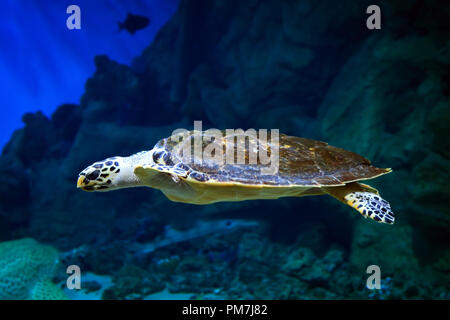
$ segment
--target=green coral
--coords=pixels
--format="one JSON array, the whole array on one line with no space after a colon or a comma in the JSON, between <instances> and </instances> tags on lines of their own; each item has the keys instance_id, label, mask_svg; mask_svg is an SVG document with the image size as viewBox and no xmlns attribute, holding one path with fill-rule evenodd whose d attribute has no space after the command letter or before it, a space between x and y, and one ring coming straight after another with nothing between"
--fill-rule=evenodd
<instances>
[{"instance_id":1,"label":"green coral","mask_svg":"<svg viewBox=\"0 0 450 320\"><path fill-rule=\"evenodd\" d=\"M0 299L10 299L19 300L23 299L46 300L52 300L67 299L63 291L52 283L51 278L58 260L58 254L57 250L49 246L43 245L30 238L10 241L0 243Z\"/></svg>"},{"instance_id":2,"label":"green coral","mask_svg":"<svg viewBox=\"0 0 450 320\"><path fill-rule=\"evenodd\" d=\"M30 299L35 300L67 300L68 298L62 290L51 281L51 279L45 277L39 281L37 281L33 288L30 295Z\"/></svg>"}]
</instances>

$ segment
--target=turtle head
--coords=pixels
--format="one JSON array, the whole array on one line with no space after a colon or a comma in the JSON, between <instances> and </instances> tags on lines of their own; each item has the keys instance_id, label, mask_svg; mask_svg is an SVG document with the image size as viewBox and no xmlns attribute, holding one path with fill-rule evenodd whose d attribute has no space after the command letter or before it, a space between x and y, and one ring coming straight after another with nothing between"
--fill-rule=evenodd
<instances>
[{"instance_id":1,"label":"turtle head","mask_svg":"<svg viewBox=\"0 0 450 320\"><path fill-rule=\"evenodd\" d=\"M85 191L109 191L130 186L129 171L127 158L117 157L113 157L104 160L96 162L83 170L78 176L77 187Z\"/></svg>"}]
</instances>

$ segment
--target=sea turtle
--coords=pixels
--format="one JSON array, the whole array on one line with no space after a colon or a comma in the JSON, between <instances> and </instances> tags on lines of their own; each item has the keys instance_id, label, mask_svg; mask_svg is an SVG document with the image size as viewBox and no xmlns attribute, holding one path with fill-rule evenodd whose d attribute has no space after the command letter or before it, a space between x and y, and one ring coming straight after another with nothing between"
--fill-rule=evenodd
<instances>
[{"instance_id":1,"label":"sea turtle","mask_svg":"<svg viewBox=\"0 0 450 320\"><path fill-rule=\"evenodd\" d=\"M383 223L394 224L394 215L388 202L381 198L377 190L360 182L391 172L391 168L378 168L371 165L369 160L355 153L331 146L324 142L280 134L267 133L265 138L247 132L208 131L186 131L161 140L149 151L143 151L127 157L113 157L91 164L79 174L77 187L85 191L107 191L130 187L145 186L161 190L166 197L172 201L196 204L208 204L223 201L239 201L257 199L276 199L282 197L295 197L327 194L352 207L364 216ZM258 153L256 161L252 157L256 149ZM268 171L277 162L272 173ZM270 156L271 163L266 162ZM265 151L266 160L262 156Z\"/></svg>"}]
</instances>

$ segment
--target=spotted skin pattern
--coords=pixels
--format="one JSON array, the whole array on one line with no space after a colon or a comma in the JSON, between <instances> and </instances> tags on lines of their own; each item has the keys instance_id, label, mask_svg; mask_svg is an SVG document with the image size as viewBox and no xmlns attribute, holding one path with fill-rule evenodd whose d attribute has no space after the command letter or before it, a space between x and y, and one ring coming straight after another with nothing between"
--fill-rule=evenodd
<instances>
[{"instance_id":1,"label":"spotted skin pattern","mask_svg":"<svg viewBox=\"0 0 450 320\"><path fill-rule=\"evenodd\" d=\"M393 224L395 220L394 214L391 209L389 203L376 194L368 192L353 192L346 195L345 199L348 205L354 208L361 213L364 217L368 217L378 222L381 222L389 224Z\"/></svg>"},{"instance_id":2,"label":"spotted skin pattern","mask_svg":"<svg viewBox=\"0 0 450 320\"><path fill-rule=\"evenodd\" d=\"M147 164L146 166L161 172L167 173L173 176L178 177L184 179L190 178L200 182L205 182L209 180L209 176L207 174L193 170L193 169L176 158L169 152L168 152L163 149L156 149L152 156L153 164Z\"/></svg>"},{"instance_id":3,"label":"spotted skin pattern","mask_svg":"<svg viewBox=\"0 0 450 320\"><path fill-rule=\"evenodd\" d=\"M83 184L87 186L83 187L87 191L104 190L109 188L108 185L111 184L113 177L120 172L120 163L113 157L104 160L93 164L82 171L79 175L80 177L84 177ZM88 185L93 181L97 182L99 184L92 185Z\"/></svg>"}]
</instances>

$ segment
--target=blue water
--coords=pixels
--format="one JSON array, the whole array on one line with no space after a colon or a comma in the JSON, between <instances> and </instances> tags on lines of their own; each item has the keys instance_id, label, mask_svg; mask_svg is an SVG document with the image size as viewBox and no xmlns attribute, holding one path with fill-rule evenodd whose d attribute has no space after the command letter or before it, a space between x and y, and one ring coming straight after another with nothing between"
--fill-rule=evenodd
<instances>
[{"instance_id":1,"label":"blue water","mask_svg":"<svg viewBox=\"0 0 450 320\"><path fill-rule=\"evenodd\" d=\"M119 1L109 0L52 1L12 0L2 2L0 13L0 41L3 45L0 51L0 100L2 104L0 111L1 126L0 131L0 150L4 146L14 130L22 126L21 117L26 112L41 110L48 116L62 103L78 103L83 92L86 79L93 74L95 68L93 61L94 55L107 53L110 58L121 63L127 64L145 48L149 45L161 27L173 14L177 8L178 0ZM123 31L119 33L117 22L125 19L127 12L144 15L151 19L151 24L133 35ZM81 10L81 30L69 30L66 26L67 13L66 8L72 4L77 4Z\"/></svg>"},{"instance_id":2,"label":"blue water","mask_svg":"<svg viewBox=\"0 0 450 320\"><path fill-rule=\"evenodd\" d=\"M0 274L11 278L0 282L0 299L33 299L43 281L65 288L67 297L77 299L450 299L450 215L448 177L450 169L448 134L450 95L449 7L437 1L411 2L408 7L395 0L382 1L382 30L367 30L365 18L368 1L328 1L150 0L146 1L98 0L94 1L4 0L0 12L0 124L0 148L9 140L9 145L0 156ZM81 171L89 165L112 156L127 156L150 148L177 128L191 129L201 119L203 129L279 129L281 133L323 141L370 159L374 167L392 168L392 173L374 178L359 156L306 140L292 138L280 148L282 174L299 182L350 182L355 177L379 191L379 196L388 201L395 216L395 225L380 224L330 196L317 192L317 196L297 197L299 189L280 189L293 197L194 205L206 193L190 193L183 176L163 174L142 179L156 188L129 188L107 192L85 192L76 186ZM113 186L134 179L135 166L153 164L154 159L142 156L142 163L120 160L83 181ZM133 35L117 29L129 12L150 17L151 25ZM67 7L72 4L81 6L81 30L66 29ZM80 292L67 287L67 266L78 266L83 278ZM217 174L245 180L255 171L244 166L228 173L226 166ZM368 286L369 270L378 270L379 289ZM158 188L178 199L186 198L186 203L170 201ZM12 131L22 126L22 116L27 126L10 140ZM266 177L255 175L251 177L263 187ZM205 182L211 196L218 189ZM274 197L269 188L260 197ZM38 113L23 115L40 109L50 120ZM345 194L345 188L337 187L336 194ZM48 268L60 260L57 268ZM197 169L209 173L209 168Z\"/></svg>"}]
</instances>

